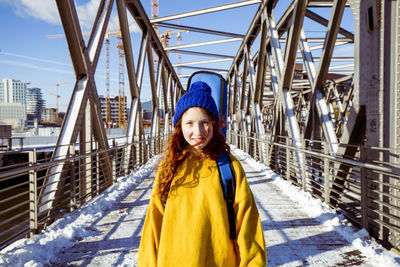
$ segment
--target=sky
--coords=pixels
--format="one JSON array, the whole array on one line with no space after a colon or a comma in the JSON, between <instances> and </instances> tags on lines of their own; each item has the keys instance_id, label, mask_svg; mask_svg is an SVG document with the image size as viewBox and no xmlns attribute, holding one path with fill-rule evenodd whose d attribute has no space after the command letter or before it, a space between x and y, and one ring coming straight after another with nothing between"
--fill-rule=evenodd
<instances>
[{"instance_id":1,"label":"sky","mask_svg":"<svg viewBox=\"0 0 400 267\"><path fill-rule=\"evenodd\" d=\"M66 39L62 37L63 31L55 0L0 0L0 78L10 78L29 83L28 87L37 87L42 88L47 107L55 107L57 90L57 82L60 97L59 108L61 112L66 110L76 81L70 58ZM257 9L257 5L250 6L176 20L167 22L240 34L245 34ZM169 1L159 0L159 17L238 2L234 0L219 0L217 4L211 0L167 0ZM82 32L91 32L92 25L100 0L75 1ZM118 59L117 40L116 35L110 35L110 96L117 96L119 87ZM241 42L230 43L200 47L195 51L200 51L224 54L235 56ZM97 68L95 79L98 95L105 95L105 66L104 49L102 49ZM182 45L211 40L217 40L226 38L221 36L213 36L192 32L181 32ZM129 20L134 57L134 61L137 58L141 36L134 21ZM110 32L118 31L118 19L116 15L115 2L108 30ZM150 98L151 94L149 82L145 75L141 95L142 100ZM287 6L289 1L279 1L274 14L277 21ZM231 62L226 61L207 65L213 68L230 69ZM203 57L190 56L182 55L181 63L205 60ZM151 15L151 0L146 0L141 3L148 14ZM129 100L128 77L125 70L124 80L125 86L125 93ZM173 64L178 62L176 54L170 53L170 59ZM176 32L170 40L170 46L176 46ZM196 70L190 69L182 69L182 74L189 74ZM160 28L160 34L167 32L167 28ZM329 10L322 13L325 17L329 17ZM320 31L320 27L316 27L315 32Z\"/></svg>"},{"instance_id":2,"label":"sky","mask_svg":"<svg viewBox=\"0 0 400 267\"><path fill-rule=\"evenodd\" d=\"M66 110L75 82L74 72L72 66L66 41L64 37L48 38L61 35L63 31L55 1L51 0L37 0L33 1L23 0L0 0L0 49L0 78L10 78L29 83L28 87L37 87L42 88L47 107L55 107L57 88L56 84L59 83L60 105L60 111ZM215 6L214 1L167 1L160 0L159 17L163 16ZM82 32L90 32L97 8L99 0L75 1ZM110 35L110 95L118 96L118 56L116 35ZM95 78L99 95L105 95L105 66L104 49L102 49ZM130 28L134 45L139 44L140 38L136 24L130 19ZM108 32L118 31L118 19L116 15L115 2ZM148 80L145 79L142 91L142 99L151 97ZM150 15L151 0L142 1L143 6ZM205 20L203 24L212 27L212 21ZM125 87L129 81L125 70ZM241 31L245 31L248 25L241 25ZM219 1L220 5L234 1ZM182 44L187 36L182 33ZM170 45L176 45L176 40L171 40ZM139 48L137 46L133 48L135 54ZM195 24L200 18L193 18ZM168 29L160 29L161 34ZM126 94L130 90L125 88ZM242 12L247 12L245 8ZM189 36L187 41L191 41Z\"/></svg>"},{"instance_id":3,"label":"sky","mask_svg":"<svg viewBox=\"0 0 400 267\"><path fill-rule=\"evenodd\" d=\"M371 241L365 229L354 229L347 220L329 207L284 179L253 159L247 154L231 145L231 150L243 165L259 211L267 247L268 266L339 266L351 266L348 264L358 262L357 266L400 266L400 256ZM47 266L58 263L72 263L78 266L134 266L137 261L137 249L140 241L141 229L146 211L152 183L144 182L147 177L154 178L154 169L161 157L157 156L128 176L119 178L117 183L78 209L58 220L41 233L29 239L21 239L0 251L0 266L15 266L36 267ZM326 236L333 238L324 246L314 240ZM285 212L297 213L306 217L293 222L293 215L285 215ZM115 221L109 221L110 214L114 214ZM130 196L136 195L136 200ZM129 209L122 209L124 205ZM282 214L278 218L275 214ZM283 212L279 213L282 208L283 203ZM311 224L302 225L307 222Z\"/></svg>"}]
</instances>

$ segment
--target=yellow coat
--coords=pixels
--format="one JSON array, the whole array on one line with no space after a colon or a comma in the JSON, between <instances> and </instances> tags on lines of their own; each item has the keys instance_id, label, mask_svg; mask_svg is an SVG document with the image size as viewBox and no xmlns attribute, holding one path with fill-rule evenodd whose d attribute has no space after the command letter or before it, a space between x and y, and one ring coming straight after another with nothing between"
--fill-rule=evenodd
<instances>
[{"instance_id":1,"label":"yellow coat","mask_svg":"<svg viewBox=\"0 0 400 267\"><path fill-rule=\"evenodd\" d=\"M171 267L186 266L202 266L206 267L217 266L266 266L266 251L264 238L258 211L242 167L239 161L231 155L232 162L235 172L236 186L234 206L236 217L236 231L237 239L233 241L229 238L229 231L228 214L219 179L217 163L210 159L194 159L190 156L180 165L172 182L168 199L164 208L159 196L155 194L159 174L162 170L158 170L143 229L138 258L138 266L167 266Z\"/></svg>"}]
</instances>

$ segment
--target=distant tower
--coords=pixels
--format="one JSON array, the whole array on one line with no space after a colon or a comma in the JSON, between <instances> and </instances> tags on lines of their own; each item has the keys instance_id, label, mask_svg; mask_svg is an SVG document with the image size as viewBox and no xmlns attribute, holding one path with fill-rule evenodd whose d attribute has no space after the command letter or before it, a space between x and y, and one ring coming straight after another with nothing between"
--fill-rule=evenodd
<instances>
[{"instance_id":1,"label":"distant tower","mask_svg":"<svg viewBox=\"0 0 400 267\"><path fill-rule=\"evenodd\" d=\"M26 104L27 116L32 118L32 120L36 119L39 122L41 120L43 109L45 105L45 101L43 100L42 93L40 88L27 88L26 93Z\"/></svg>"},{"instance_id":2,"label":"distant tower","mask_svg":"<svg viewBox=\"0 0 400 267\"><path fill-rule=\"evenodd\" d=\"M20 103L26 105L26 83L22 82L18 80L10 79L1 79L0 82L0 103Z\"/></svg>"}]
</instances>

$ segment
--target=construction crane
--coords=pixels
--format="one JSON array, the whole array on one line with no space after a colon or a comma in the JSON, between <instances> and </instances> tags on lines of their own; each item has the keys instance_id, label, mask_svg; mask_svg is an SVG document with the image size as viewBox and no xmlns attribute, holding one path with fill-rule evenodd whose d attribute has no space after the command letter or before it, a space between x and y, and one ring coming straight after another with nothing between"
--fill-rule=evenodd
<instances>
[{"instance_id":1,"label":"construction crane","mask_svg":"<svg viewBox=\"0 0 400 267\"><path fill-rule=\"evenodd\" d=\"M179 47L181 44L182 36L181 38L181 33L186 32L188 32L188 30L183 30L175 31L167 30L167 32L161 35L160 40L161 43L163 44L164 48L168 47L169 43L169 40L173 34L177 34L177 46ZM181 55L178 50L177 56L177 60L178 66L180 65L181 61ZM181 69L182 68L178 67L178 75L180 75ZM167 56L168 55L168 51L166 51Z\"/></svg>"},{"instance_id":2,"label":"construction crane","mask_svg":"<svg viewBox=\"0 0 400 267\"><path fill-rule=\"evenodd\" d=\"M56 120L58 119L59 111L59 97L60 99L59 90L59 86L62 85L67 85L67 83L57 83L59 82L55 83L56 87L56 93L50 93L56 96Z\"/></svg>"},{"instance_id":3,"label":"construction crane","mask_svg":"<svg viewBox=\"0 0 400 267\"><path fill-rule=\"evenodd\" d=\"M126 128L126 106L125 99L124 78L124 67L125 69L124 62L124 52L122 40L122 36L120 35L116 38L118 38L118 43L117 48L118 46L119 64L119 96L118 100L119 108L119 127L122 128Z\"/></svg>"},{"instance_id":4,"label":"construction crane","mask_svg":"<svg viewBox=\"0 0 400 267\"><path fill-rule=\"evenodd\" d=\"M175 31L167 30L165 33L160 36L160 42L163 44L164 48L168 47L169 43L169 40L173 34L177 34L177 38L178 44L179 45L181 41L181 33L184 32L188 32L188 30L183 30Z\"/></svg>"},{"instance_id":5,"label":"construction crane","mask_svg":"<svg viewBox=\"0 0 400 267\"><path fill-rule=\"evenodd\" d=\"M110 100L109 90L110 86L110 78L109 71L110 73L109 53L109 37L107 33L105 36L105 111L106 109L105 116L105 120L106 126L107 128L111 128L111 119Z\"/></svg>"},{"instance_id":6,"label":"construction crane","mask_svg":"<svg viewBox=\"0 0 400 267\"><path fill-rule=\"evenodd\" d=\"M107 126L109 127L111 123L111 118L110 95L110 52L109 54L110 48L110 41L109 36L111 35L118 34L117 38L118 42L117 46L118 50L119 77L119 83L118 106L118 124L120 128L126 128L126 110L124 82L124 50L123 48L121 32L117 31L118 32L107 32L105 36L105 44L106 78L105 94L106 112L106 116L105 121Z\"/></svg>"},{"instance_id":7,"label":"construction crane","mask_svg":"<svg viewBox=\"0 0 400 267\"><path fill-rule=\"evenodd\" d=\"M45 82L42 81L38 82L33 82L31 83L40 84L49 84L56 85L56 93L46 90L45 91L50 94L55 96L56 98L56 119L58 119L59 109L59 97L60 99L59 90L59 86L62 85L67 85L67 83L63 82L62 83L58 82Z\"/></svg>"},{"instance_id":8,"label":"construction crane","mask_svg":"<svg viewBox=\"0 0 400 267\"><path fill-rule=\"evenodd\" d=\"M181 32L178 32L177 35L177 46L180 47L181 45L181 40L182 40L181 36ZM181 61L181 55L178 51L177 56L177 60L178 66L180 65ZM181 73L181 67L178 67L178 75L182 74Z\"/></svg>"},{"instance_id":9,"label":"construction crane","mask_svg":"<svg viewBox=\"0 0 400 267\"><path fill-rule=\"evenodd\" d=\"M124 85L124 52L123 48L121 32L117 31L115 32L106 32L105 35L105 75L105 105L106 111L105 122L107 127L111 127L111 114L110 91L110 35L117 35L118 42L117 46L118 50L119 74L119 92L118 97L119 115L118 113L119 119L118 123L120 128L126 128L126 105ZM65 38L65 34L58 34L54 35L46 35L46 38L50 39ZM88 34L90 33L84 33L84 36Z\"/></svg>"}]
</instances>

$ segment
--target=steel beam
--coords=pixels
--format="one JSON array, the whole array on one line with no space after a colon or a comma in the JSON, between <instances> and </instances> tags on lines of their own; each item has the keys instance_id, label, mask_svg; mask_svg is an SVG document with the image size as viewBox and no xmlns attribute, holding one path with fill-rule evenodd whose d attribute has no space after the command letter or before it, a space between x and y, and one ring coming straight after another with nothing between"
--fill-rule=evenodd
<instances>
[{"instance_id":1,"label":"steel beam","mask_svg":"<svg viewBox=\"0 0 400 267\"><path fill-rule=\"evenodd\" d=\"M157 26L165 27L171 29L171 28L174 29L186 30L190 32L196 32L208 34L218 35L228 37L238 38L242 38L245 36L243 35L234 33L219 31L209 29L194 27L190 26L186 26L178 24L164 23L155 23L152 25Z\"/></svg>"},{"instance_id":2,"label":"steel beam","mask_svg":"<svg viewBox=\"0 0 400 267\"><path fill-rule=\"evenodd\" d=\"M224 43L231 42L241 41L244 39L240 37L235 37L237 38L230 38L218 40L209 41L196 43L189 44L177 46L173 46L164 48L165 51L174 50L184 48L195 47L208 45L212 45Z\"/></svg>"},{"instance_id":3,"label":"steel beam","mask_svg":"<svg viewBox=\"0 0 400 267\"><path fill-rule=\"evenodd\" d=\"M205 9L188 12L163 17L154 19L151 20L151 23L163 22L164 21L179 19L188 17L193 16L205 14L215 12L241 7L255 4L259 4L262 0L250 0L246 1L243 1L235 3L224 5L209 8Z\"/></svg>"},{"instance_id":4,"label":"steel beam","mask_svg":"<svg viewBox=\"0 0 400 267\"><path fill-rule=\"evenodd\" d=\"M266 17L270 33L270 38L272 53L275 64L275 68L278 79L278 87L279 85L277 100L284 105L286 121L289 127L290 131L290 135L292 139L293 146L297 148L302 148L301 136L299 126L295 114L294 109L294 105L289 88L285 87L284 86L283 76L286 68L290 68L292 67L285 66L278 38L278 33L276 29L276 25L273 18L271 14L267 14ZM297 161L297 165L300 175L301 181L305 186L305 174L303 166L304 157L303 153L298 152L296 153ZM300 14L304 12L300 10L306 8L301 4L295 7L296 11L298 9ZM295 31L299 31L299 29L295 29ZM300 26L300 30L302 25L295 25ZM297 39L297 44L299 41ZM292 58L291 60L296 60ZM276 111L279 112L279 109Z\"/></svg>"},{"instance_id":5,"label":"steel beam","mask_svg":"<svg viewBox=\"0 0 400 267\"><path fill-rule=\"evenodd\" d=\"M89 40L87 49L81 31L75 6L73 1L63 1L59 0L57 4L69 48L72 61L77 80L74 89L61 130L53 156L53 159L62 159L67 156L70 144L75 143L77 135L82 124L85 110L89 96L97 96L97 93L91 93L95 90L94 79L94 75L101 47L106 29L106 25L109 19L113 2L105 0L101 2L99 8ZM62 188L61 176L66 168L65 164L59 164L49 170L41 195L41 202L46 204L41 206L39 212L50 211L54 204L56 192ZM107 159L108 155L104 154L101 163L105 179L111 179L111 165ZM107 146L104 125L95 133L101 147ZM98 103L98 99L94 98L95 108Z\"/></svg>"},{"instance_id":6,"label":"steel beam","mask_svg":"<svg viewBox=\"0 0 400 267\"><path fill-rule=\"evenodd\" d=\"M318 115L321 119L323 127L323 131L326 138L330 145L330 152L336 155L338 147L338 141L336 136L336 132L328 116L328 108L321 92L325 85L331 59L336 40L337 35L346 2L346 0L335 0L333 4L333 8L329 22L327 34L318 69L314 77L310 76L310 82L312 85L313 97L311 101L308 113L308 117L304 135L306 139L310 138L313 126L313 115L311 110L315 104L317 104L319 113ZM305 40L302 43L306 50L310 51ZM308 59L309 64L313 64ZM303 56L306 56L306 52Z\"/></svg>"},{"instance_id":7,"label":"steel beam","mask_svg":"<svg viewBox=\"0 0 400 267\"><path fill-rule=\"evenodd\" d=\"M189 62L177 64L174 64L171 66L175 67L179 67L191 65L204 64L220 62L227 61L232 61L232 58L227 58L223 59L219 59L205 60L201 61Z\"/></svg>"},{"instance_id":8,"label":"steel beam","mask_svg":"<svg viewBox=\"0 0 400 267\"><path fill-rule=\"evenodd\" d=\"M193 51L177 49L173 49L168 51L170 53L177 53L193 55L199 56L216 57L227 58L234 59L234 56L220 54L210 53L201 52L197 51Z\"/></svg>"}]
</instances>

